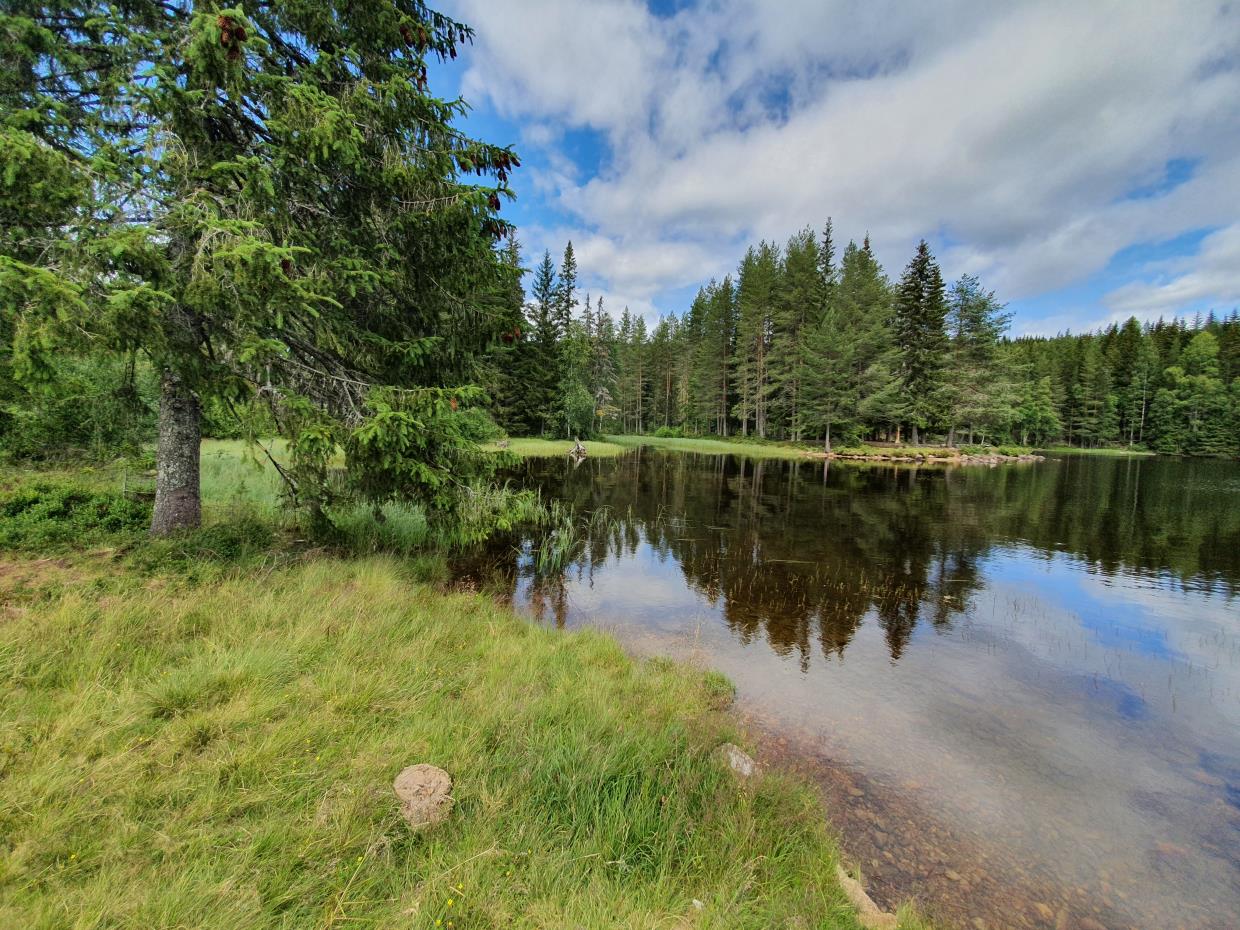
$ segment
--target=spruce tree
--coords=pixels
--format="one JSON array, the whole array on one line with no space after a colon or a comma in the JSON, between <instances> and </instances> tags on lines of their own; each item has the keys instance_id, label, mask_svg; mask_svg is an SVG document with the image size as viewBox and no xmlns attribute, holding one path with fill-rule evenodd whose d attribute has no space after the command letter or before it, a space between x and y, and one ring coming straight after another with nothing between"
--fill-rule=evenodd
<instances>
[{"instance_id":1,"label":"spruce tree","mask_svg":"<svg viewBox=\"0 0 1240 930\"><path fill-rule=\"evenodd\" d=\"M48 187L27 186L40 202L17 207L22 222L3 233L0 287L20 351L15 366L25 377L48 371L50 354L74 342L148 356L161 378L158 472L152 532L169 533L200 520L198 459L202 404L263 405L289 442L293 464L283 470L293 496L321 517L330 461L343 447L352 487L366 496L415 495L437 506L450 506L461 478L486 469L488 460L461 440L455 409L481 399L476 362L499 334L510 274L494 248L508 228L497 215L515 155L467 136L453 126L466 104L434 97L427 85L429 61L454 59L471 30L413 0L361 0L321 8L279 0L250 9L164 0L67 5L10 0L0 23L8 48L1 90L3 177L41 177ZM462 180L473 173L495 181L477 185Z\"/></svg>"},{"instance_id":2,"label":"spruce tree","mask_svg":"<svg viewBox=\"0 0 1240 930\"><path fill-rule=\"evenodd\" d=\"M920 443L920 430L937 424L943 416L947 339L945 329L946 306L942 276L925 240L921 241L896 290L893 321L893 334L898 355L901 386L907 402L906 416L912 431L913 445Z\"/></svg>"},{"instance_id":3,"label":"spruce tree","mask_svg":"<svg viewBox=\"0 0 1240 930\"><path fill-rule=\"evenodd\" d=\"M771 357L772 407L788 437L797 443L801 440L804 427L803 394L806 373L807 342L821 320L824 310L825 286L822 276L818 243L812 231L808 227L790 239L784 251L780 267L776 305L772 320Z\"/></svg>"},{"instance_id":4,"label":"spruce tree","mask_svg":"<svg viewBox=\"0 0 1240 930\"><path fill-rule=\"evenodd\" d=\"M770 348L772 317L777 297L779 255L774 245L762 241L758 247L749 249L740 265L737 283L737 324L733 367L738 394L735 415L740 420L742 435L749 435L749 422L752 417L754 435L766 438L769 402L773 390L770 366Z\"/></svg>"},{"instance_id":5,"label":"spruce tree","mask_svg":"<svg viewBox=\"0 0 1240 930\"><path fill-rule=\"evenodd\" d=\"M578 304L576 294L578 271L572 244L570 240L566 245L560 267L555 302L555 318L558 338L564 338L568 335L573 313Z\"/></svg>"},{"instance_id":6,"label":"spruce tree","mask_svg":"<svg viewBox=\"0 0 1240 930\"><path fill-rule=\"evenodd\" d=\"M950 364L945 388L949 431L948 445L954 445L956 428L967 428L971 440L977 427L996 428L1010 419L1013 392L1004 371L998 366L998 345L1012 317L992 291L987 291L976 276L965 274L953 284L948 299L947 323Z\"/></svg>"},{"instance_id":7,"label":"spruce tree","mask_svg":"<svg viewBox=\"0 0 1240 930\"><path fill-rule=\"evenodd\" d=\"M527 370L526 399L541 436L555 432L559 404L558 391L560 372L558 309L560 292L556 277L555 267L549 251L545 251L543 259L535 270L531 287L532 303L530 309L531 342L527 356L530 360Z\"/></svg>"}]
</instances>

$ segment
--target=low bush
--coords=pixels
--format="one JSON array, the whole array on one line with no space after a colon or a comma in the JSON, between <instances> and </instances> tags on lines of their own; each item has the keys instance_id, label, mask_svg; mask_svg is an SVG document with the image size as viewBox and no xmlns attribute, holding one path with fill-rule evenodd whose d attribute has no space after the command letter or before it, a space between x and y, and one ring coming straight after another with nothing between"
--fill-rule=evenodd
<instances>
[{"instance_id":1,"label":"low bush","mask_svg":"<svg viewBox=\"0 0 1240 930\"><path fill-rule=\"evenodd\" d=\"M141 538L149 526L151 515L151 502L118 492L89 489L75 484L40 481L18 487L0 497L0 549L46 552L70 547L79 548L109 544L113 545L129 543Z\"/></svg>"},{"instance_id":2,"label":"low bush","mask_svg":"<svg viewBox=\"0 0 1240 930\"><path fill-rule=\"evenodd\" d=\"M499 427L485 409L478 407L470 407L459 411L456 415L461 434L468 440L479 443L491 442L500 438L504 435L504 431Z\"/></svg>"}]
</instances>

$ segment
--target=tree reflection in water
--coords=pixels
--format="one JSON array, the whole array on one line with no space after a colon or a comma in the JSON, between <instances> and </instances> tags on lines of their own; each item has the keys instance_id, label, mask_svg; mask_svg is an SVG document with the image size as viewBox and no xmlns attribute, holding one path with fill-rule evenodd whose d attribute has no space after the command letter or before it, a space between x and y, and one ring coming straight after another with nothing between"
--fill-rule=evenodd
<instances>
[{"instance_id":1,"label":"tree reflection in water","mask_svg":"<svg viewBox=\"0 0 1240 930\"><path fill-rule=\"evenodd\" d=\"M826 657L842 655L868 613L882 626L892 661L901 659L919 622L948 630L985 585L984 562L995 555L1037 560L1065 551L1105 578L1122 573L1234 597L1240 577L1240 478L1232 462L1133 458L1068 458L1032 464L954 468L759 459L640 450L622 457L573 463L558 459L530 460L512 478L589 515L605 508L611 519L583 522L577 550L566 571L535 578L530 558L512 558L513 540L501 540L467 563L471 575L487 565L488 580L515 595L519 581L534 613L561 626L569 620L568 583L591 578L610 559L632 557L645 545L696 594L719 609L726 625L745 644L761 637L780 655L798 654L803 668L815 647ZM536 540L522 541L526 553Z\"/></svg>"}]
</instances>

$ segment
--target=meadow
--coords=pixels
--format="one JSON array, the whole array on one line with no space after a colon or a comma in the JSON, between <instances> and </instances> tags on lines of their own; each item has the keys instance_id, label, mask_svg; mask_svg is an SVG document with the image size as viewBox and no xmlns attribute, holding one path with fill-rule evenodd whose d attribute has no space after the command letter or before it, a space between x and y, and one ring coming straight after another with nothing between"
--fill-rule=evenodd
<instances>
[{"instance_id":1,"label":"meadow","mask_svg":"<svg viewBox=\"0 0 1240 930\"><path fill-rule=\"evenodd\" d=\"M132 493L143 474L129 469L5 474L0 502L9 518L0 563L0 926L29 928L144 927L691 927L857 927L856 916L834 876L840 854L814 789L774 770L743 781L720 759L719 745L747 739L729 708L732 686L710 670L631 657L598 632L561 633L529 622L481 593L426 583L419 559L306 544L282 510L273 472L234 443L210 443L202 450L206 524L199 534L150 544L141 533L150 508ZM399 816L391 781L404 765L438 764L453 776L455 805L446 824L415 835ZM413 508L406 530L426 558L442 543ZM902 926L922 926L910 911Z\"/></svg>"}]
</instances>

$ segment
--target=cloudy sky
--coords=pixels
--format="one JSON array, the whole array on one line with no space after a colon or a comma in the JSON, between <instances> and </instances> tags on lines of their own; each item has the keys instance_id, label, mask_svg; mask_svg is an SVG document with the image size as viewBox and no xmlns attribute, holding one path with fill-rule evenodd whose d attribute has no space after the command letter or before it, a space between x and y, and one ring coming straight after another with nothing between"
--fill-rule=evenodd
<instances>
[{"instance_id":1,"label":"cloudy sky","mask_svg":"<svg viewBox=\"0 0 1240 930\"><path fill-rule=\"evenodd\" d=\"M529 259L574 242L585 286L617 313L626 304L648 316L683 311L699 285L734 269L747 243L763 238L779 240L833 216L839 239L860 238L868 231L889 275L898 276L919 237L928 238L949 277L975 272L1016 311L1016 332L1079 331L1132 315L1145 319L1240 306L1240 4L1201 0L887 2L875 0L444 0L443 9L477 29L475 46L437 76L439 93L461 92L474 107L467 128L490 141L515 144L524 162L513 183L519 199L504 212L519 225Z\"/></svg>"}]
</instances>

